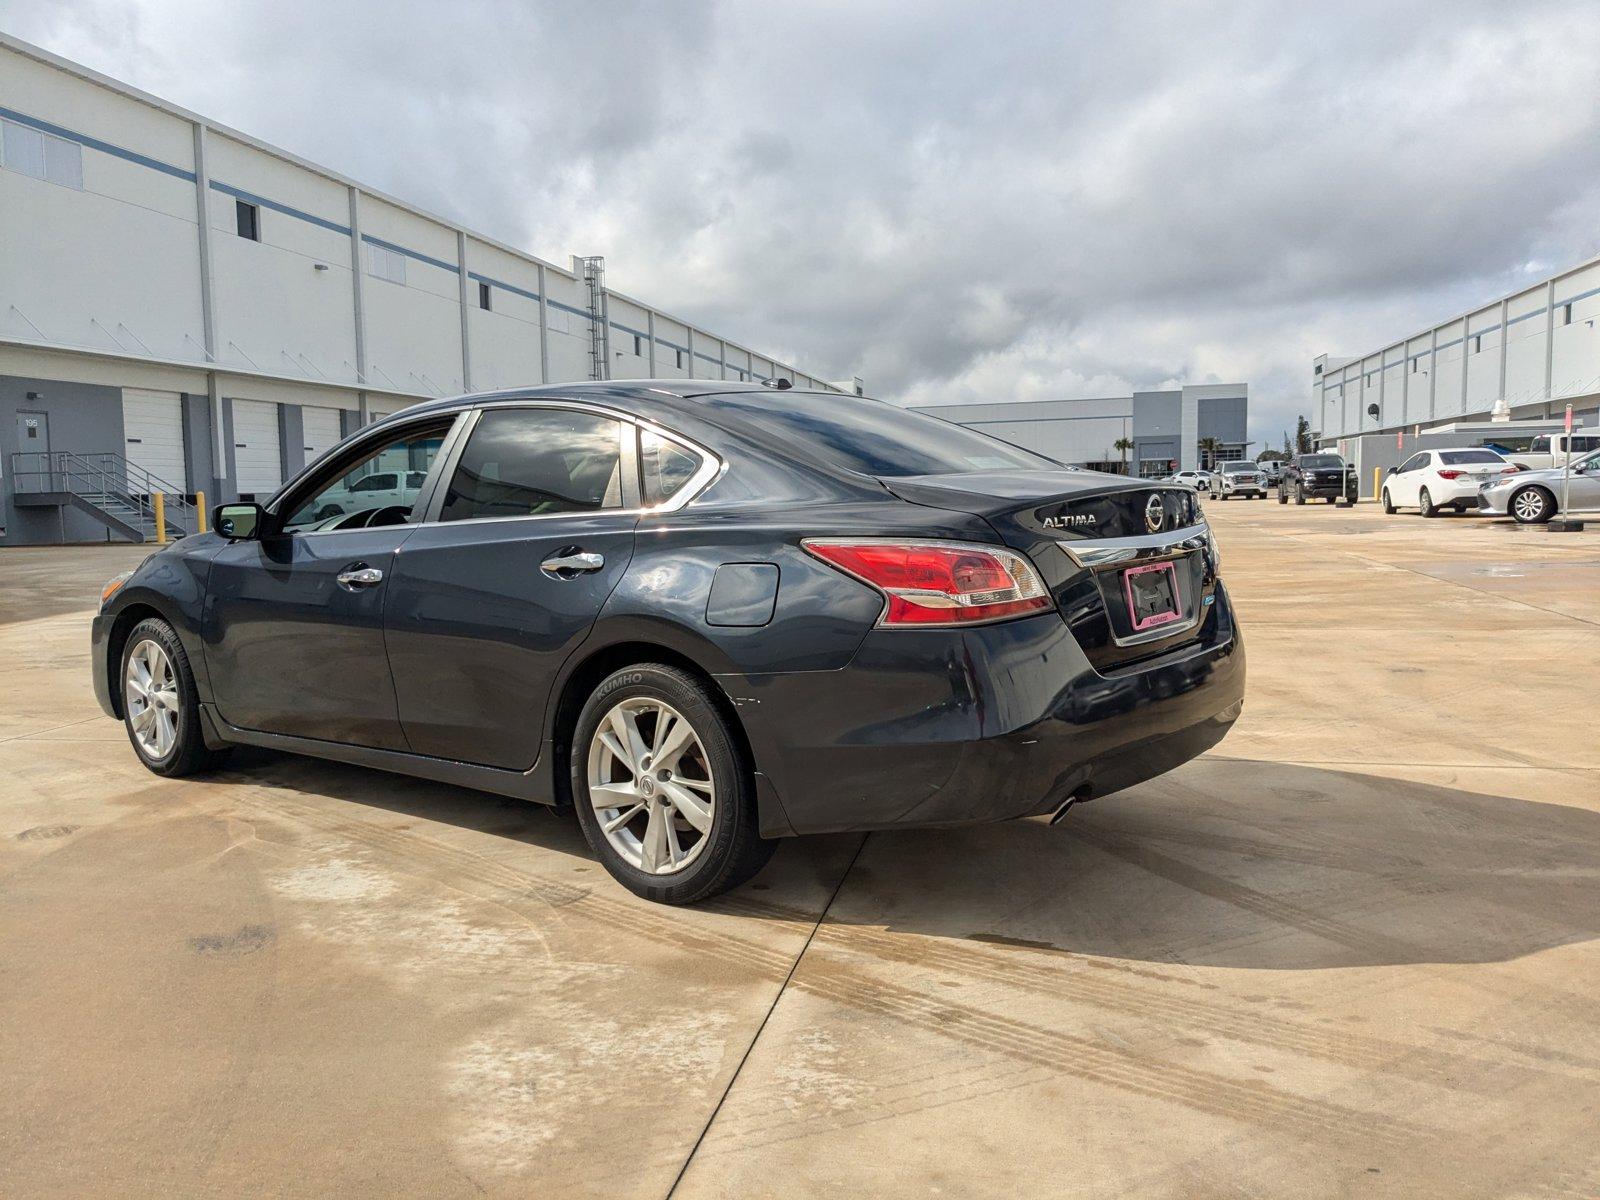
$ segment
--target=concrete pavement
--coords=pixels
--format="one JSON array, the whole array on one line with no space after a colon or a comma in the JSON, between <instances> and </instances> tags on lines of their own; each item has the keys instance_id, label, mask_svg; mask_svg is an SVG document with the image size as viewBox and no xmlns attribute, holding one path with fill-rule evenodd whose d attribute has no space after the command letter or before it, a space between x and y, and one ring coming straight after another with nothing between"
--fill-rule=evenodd
<instances>
[{"instance_id":1,"label":"concrete pavement","mask_svg":"<svg viewBox=\"0 0 1600 1200\"><path fill-rule=\"evenodd\" d=\"M1242 722L1214 753L1153 783L1078 808L1055 830L1029 824L791 842L751 886L695 911L651 907L611 883L568 821L516 802L310 760L241 752L221 776L168 783L146 773L89 695L85 629L100 582L139 557L136 548L0 551L0 899L0 1195L765 1196L974 1194L1136 1196L1591 1196L1600 1193L1600 957L1599 538L1505 534L1485 523L1244 501L1209 505L1249 647L1251 685Z\"/></svg>"}]
</instances>

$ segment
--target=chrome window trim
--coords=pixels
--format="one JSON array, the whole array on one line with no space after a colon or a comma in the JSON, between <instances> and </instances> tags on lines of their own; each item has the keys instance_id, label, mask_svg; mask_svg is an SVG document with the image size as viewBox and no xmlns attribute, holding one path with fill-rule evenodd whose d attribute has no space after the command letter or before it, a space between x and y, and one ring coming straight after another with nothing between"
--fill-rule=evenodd
<instances>
[{"instance_id":1,"label":"chrome window trim","mask_svg":"<svg viewBox=\"0 0 1600 1200\"><path fill-rule=\"evenodd\" d=\"M1177 530L1122 538L1088 539L1073 541L1057 540L1057 544L1076 565L1087 569L1146 559L1152 559L1184 551L1205 550L1209 532L1208 524L1203 521Z\"/></svg>"},{"instance_id":2,"label":"chrome window trim","mask_svg":"<svg viewBox=\"0 0 1600 1200\"><path fill-rule=\"evenodd\" d=\"M454 420L434 465L444 464L437 484L428 488L427 519L405 523L408 529L464 523L437 519L448 485L472 431L483 412L497 409L516 408L576 410L620 421L620 437L624 470L633 481L631 492L636 503L615 509L600 509L581 512L470 518L474 522L540 521L601 515L645 517L677 512L691 503L728 469L727 462L711 450L681 434L615 407L570 399L522 397L467 404L458 410L418 414L414 419L420 422L448 419ZM677 493L658 506L643 506L638 441L639 431L649 431L700 456L701 467ZM367 442L390 438L399 424L386 420L357 433L349 448L354 451ZM278 505L311 470L310 464L282 487L266 509L275 516ZM366 531L362 529L309 530L292 533L297 537L323 536Z\"/></svg>"}]
</instances>

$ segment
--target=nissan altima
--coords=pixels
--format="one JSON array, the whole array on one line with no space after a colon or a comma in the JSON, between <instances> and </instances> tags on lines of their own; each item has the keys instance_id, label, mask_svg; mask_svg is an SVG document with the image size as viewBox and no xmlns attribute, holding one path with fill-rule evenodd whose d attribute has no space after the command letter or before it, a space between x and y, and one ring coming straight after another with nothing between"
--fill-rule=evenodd
<instances>
[{"instance_id":1,"label":"nissan altima","mask_svg":"<svg viewBox=\"0 0 1600 1200\"><path fill-rule=\"evenodd\" d=\"M1218 572L1218 552L1193 489L1070 468L977 432L860 396L682 379L521 389L420 404L358 431L295 477L266 503L219 506L212 532L184 538L106 585L92 631L93 680L101 707L124 722L134 751L149 770L169 778L212 768L241 743L333 759L574 809L592 851L622 884L652 901L692 903L749 880L786 835L1051 817L1169 770L1219 742L1241 711L1245 671L1240 630ZM363 477L420 472L414 499L358 486Z\"/></svg>"}]
</instances>

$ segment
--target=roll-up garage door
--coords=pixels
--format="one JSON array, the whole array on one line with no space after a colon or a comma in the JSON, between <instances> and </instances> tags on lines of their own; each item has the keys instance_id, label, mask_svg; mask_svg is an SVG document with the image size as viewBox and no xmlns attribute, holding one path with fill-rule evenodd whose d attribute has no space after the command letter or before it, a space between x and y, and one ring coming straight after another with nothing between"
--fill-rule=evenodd
<instances>
[{"instance_id":1,"label":"roll-up garage door","mask_svg":"<svg viewBox=\"0 0 1600 1200\"><path fill-rule=\"evenodd\" d=\"M278 406L275 402L232 400L234 450L238 492L263 499L278 489L282 482L282 457L280 441Z\"/></svg>"},{"instance_id":2,"label":"roll-up garage door","mask_svg":"<svg viewBox=\"0 0 1600 1200\"><path fill-rule=\"evenodd\" d=\"M125 442L125 456L131 464L154 478L148 481L149 490L184 494L189 490L184 451L181 398L179 393L128 388L124 388L122 401ZM146 478L137 470L132 472L131 489L138 492L146 491Z\"/></svg>"},{"instance_id":3,"label":"roll-up garage door","mask_svg":"<svg viewBox=\"0 0 1600 1200\"><path fill-rule=\"evenodd\" d=\"M304 460L309 465L341 440L341 412L336 409L306 406L302 409Z\"/></svg>"}]
</instances>

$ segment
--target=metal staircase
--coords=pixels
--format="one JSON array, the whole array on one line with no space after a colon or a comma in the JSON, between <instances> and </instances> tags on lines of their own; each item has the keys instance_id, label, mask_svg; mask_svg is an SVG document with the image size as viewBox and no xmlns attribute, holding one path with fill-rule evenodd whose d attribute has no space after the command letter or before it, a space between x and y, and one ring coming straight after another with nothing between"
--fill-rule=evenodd
<instances>
[{"instance_id":1,"label":"metal staircase","mask_svg":"<svg viewBox=\"0 0 1600 1200\"><path fill-rule=\"evenodd\" d=\"M590 380L604 380L610 377L608 325L608 317L604 279L604 258L599 256L580 257L582 277L588 288L588 308L590 335Z\"/></svg>"},{"instance_id":2,"label":"metal staircase","mask_svg":"<svg viewBox=\"0 0 1600 1200\"><path fill-rule=\"evenodd\" d=\"M133 542L158 540L154 497L159 492L163 495L166 532L170 539L198 531L198 511L181 490L116 453L30 452L11 455L14 503L20 507L70 507L89 515L114 533Z\"/></svg>"}]
</instances>

